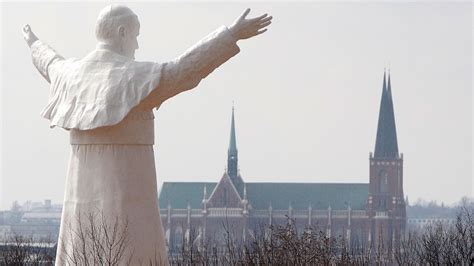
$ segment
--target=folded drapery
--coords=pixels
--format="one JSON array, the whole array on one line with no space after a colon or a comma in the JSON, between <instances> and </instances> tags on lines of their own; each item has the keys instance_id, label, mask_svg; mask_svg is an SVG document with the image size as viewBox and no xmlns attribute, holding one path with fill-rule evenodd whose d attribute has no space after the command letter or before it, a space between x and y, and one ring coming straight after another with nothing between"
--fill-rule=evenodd
<instances>
[{"instance_id":1,"label":"folded drapery","mask_svg":"<svg viewBox=\"0 0 474 266\"><path fill-rule=\"evenodd\" d=\"M40 41L36 41L32 46L32 54L33 62L40 72L51 84L50 97L47 105L42 112L42 116L50 120L50 127L58 126L67 129L87 130L119 123L130 111L134 107L144 100L144 105L150 108L157 107L165 100L183 91L191 89L216 68L240 51L235 39L226 27L222 26L204 38L176 59L162 64L151 62L139 62L105 49L96 49L81 59L64 59L48 46Z\"/></svg>"}]
</instances>

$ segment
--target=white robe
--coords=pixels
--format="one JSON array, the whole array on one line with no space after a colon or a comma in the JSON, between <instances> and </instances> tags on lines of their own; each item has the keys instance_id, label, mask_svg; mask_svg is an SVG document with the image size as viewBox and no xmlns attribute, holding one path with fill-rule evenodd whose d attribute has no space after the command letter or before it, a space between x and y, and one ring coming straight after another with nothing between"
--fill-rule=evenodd
<instances>
[{"instance_id":1,"label":"white robe","mask_svg":"<svg viewBox=\"0 0 474 266\"><path fill-rule=\"evenodd\" d=\"M234 38L226 27L222 26L204 38L175 60L162 64L150 62L137 62L107 50L98 49L79 60L63 58L41 41L37 41L31 46L33 63L51 85L49 102L41 114L51 121L51 127L58 126L69 130L72 148L67 176L56 261L56 265L85 264L85 260L95 265L94 257L107 258L97 245L100 232L106 226L110 232L116 223L118 231L126 234L126 246L122 252L117 248L110 253L121 253L120 264L125 264L129 258L132 265L141 264L168 265L168 260L163 228L159 213L153 146L154 142L154 123L153 108L158 108L163 101L181 92L192 88L215 69L240 51ZM90 220L95 226L96 240L92 242ZM85 257L81 256L84 239L86 243ZM81 233L89 232L89 236L81 237ZM102 234L103 243L107 242Z\"/></svg>"}]
</instances>

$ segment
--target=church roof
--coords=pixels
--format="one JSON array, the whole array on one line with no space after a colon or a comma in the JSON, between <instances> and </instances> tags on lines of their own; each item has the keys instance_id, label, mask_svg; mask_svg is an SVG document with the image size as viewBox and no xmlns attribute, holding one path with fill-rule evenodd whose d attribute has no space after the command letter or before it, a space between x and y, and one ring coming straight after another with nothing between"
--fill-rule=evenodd
<instances>
[{"instance_id":1,"label":"church roof","mask_svg":"<svg viewBox=\"0 0 474 266\"><path fill-rule=\"evenodd\" d=\"M206 187L207 197L209 197L217 184L216 182L164 182L159 194L159 203L160 209L165 209L170 204L172 208L182 209L186 209L189 201L191 208L197 209L198 208L202 208L202 204L204 187Z\"/></svg>"},{"instance_id":2,"label":"church roof","mask_svg":"<svg viewBox=\"0 0 474 266\"><path fill-rule=\"evenodd\" d=\"M327 209L330 205L332 209L347 209L349 205L353 210L361 210L365 209L369 185L366 183L252 183L246 182L247 198L254 209L267 209L271 203L273 209L288 209L290 202L293 209L307 209L310 204L313 209ZM159 201L160 209L166 209L169 201L172 208L183 209L187 208L188 200L192 208L202 208L202 203L204 186L206 186L208 198L212 192L217 183L213 182L164 182L159 195Z\"/></svg>"},{"instance_id":3,"label":"church roof","mask_svg":"<svg viewBox=\"0 0 474 266\"><path fill-rule=\"evenodd\" d=\"M288 209L290 201L293 209L307 209L311 203L313 209L327 209L330 205L332 209L347 209L349 205L354 209L365 209L365 204L368 197L368 184L342 183L247 183L247 191L249 202L254 209L261 209L268 208L271 201L272 209Z\"/></svg>"}]
</instances>

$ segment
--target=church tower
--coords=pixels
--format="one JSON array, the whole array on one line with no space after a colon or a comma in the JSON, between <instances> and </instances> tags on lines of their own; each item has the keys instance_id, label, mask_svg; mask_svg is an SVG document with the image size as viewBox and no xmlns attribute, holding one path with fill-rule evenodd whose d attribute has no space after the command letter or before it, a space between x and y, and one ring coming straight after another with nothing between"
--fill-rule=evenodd
<instances>
[{"instance_id":1,"label":"church tower","mask_svg":"<svg viewBox=\"0 0 474 266\"><path fill-rule=\"evenodd\" d=\"M392 93L390 71L388 74L388 84L386 81L386 74L384 70L384 74L376 140L375 149L374 154L370 153L370 173L369 196L367 204L367 208L369 217L373 218L372 227L372 243L378 245L383 244L392 247L394 243L398 243L398 239L394 238L404 231L406 215L403 188L403 154L399 154Z\"/></svg>"},{"instance_id":2,"label":"church tower","mask_svg":"<svg viewBox=\"0 0 474 266\"><path fill-rule=\"evenodd\" d=\"M228 151L227 166L227 173L235 187L239 193L241 197L243 196L244 182L240 175L238 164L238 153L236 141L235 123L234 112L234 107L232 107L231 130L230 135L230 139Z\"/></svg>"}]
</instances>

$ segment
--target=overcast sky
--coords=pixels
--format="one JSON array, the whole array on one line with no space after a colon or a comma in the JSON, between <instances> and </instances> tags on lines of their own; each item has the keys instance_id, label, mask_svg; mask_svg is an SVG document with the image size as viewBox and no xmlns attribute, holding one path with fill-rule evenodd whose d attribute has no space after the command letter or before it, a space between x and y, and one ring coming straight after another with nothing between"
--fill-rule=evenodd
<instances>
[{"instance_id":1,"label":"overcast sky","mask_svg":"<svg viewBox=\"0 0 474 266\"><path fill-rule=\"evenodd\" d=\"M418 198L454 203L464 195L473 196L472 155L472 25L471 3L310 3L175 3L132 3L128 5L138 14L141 24L137 60L162 62L173 59L194 43L221 25L229 25L247 6L252 8L251 17L267 12L274 16L274 22L267 33L253 39L239 42L241 52L207 78L195 89L169 100L155 113L156 140L155 151L159 189L163 181L218 181L224 172L229 138L231 108L234 101L240 167L243 179L248 182L369 182L369 153L374 147L384 68L390 65L399 148L404 154L404 191L412 203ZM97 14L106 4L96 2L78 3L2 3L1 64L1 208L8 208L13 200L39 200L50 199L58 203L62 202L70 146L67 132L58 128L50 130L48 121L38 115L47 102L48 86L31 63L29 50L22 38L21 27L28 22L40 39L50 44L65 57L82 57L95 47L94 27Z\"/></svg>"}]
</instances>

